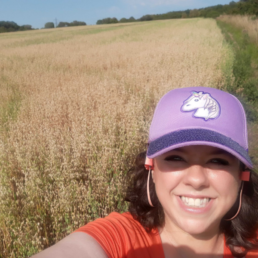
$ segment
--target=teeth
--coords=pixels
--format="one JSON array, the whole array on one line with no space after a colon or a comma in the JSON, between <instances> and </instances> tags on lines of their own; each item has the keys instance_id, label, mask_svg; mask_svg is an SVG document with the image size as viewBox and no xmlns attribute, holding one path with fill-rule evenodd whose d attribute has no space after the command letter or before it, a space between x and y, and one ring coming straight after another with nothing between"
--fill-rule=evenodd
<instances>
[{"instance_id":1,"label":"teeth","mask_svg":"<svg viewBox=\"0 0 258 258\"><path fill-rule=\"evenodd\" d=\"M205 207L210 200L209 198L201 198L203 199L197 198L190 198L183 196L181 196L181 199L185 205L191 207L200 208Z\"/></svg>"}]
</instances>

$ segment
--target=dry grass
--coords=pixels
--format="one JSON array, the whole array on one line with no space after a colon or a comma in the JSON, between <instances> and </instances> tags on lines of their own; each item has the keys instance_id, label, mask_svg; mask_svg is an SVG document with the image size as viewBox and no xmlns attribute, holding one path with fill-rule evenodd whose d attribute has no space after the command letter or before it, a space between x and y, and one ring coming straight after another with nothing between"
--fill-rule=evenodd
<instances>
[{"instance_id":1,"label":"dry grass","mask_svg":"<svg viewBox=\"0 0 258 258\"><path fill-rule=\"evenodd\" d=\"M218 19L220 20L231 24L244 30L243 31L243 32L248 34L250 38L254 40L257 44L258 42L258 19L254 19L252 16L242 15L221 15Z\"/></svg>"},{"instance_id":2,"label":"dry grass","mask_svg":"<svg viewBox=\"0 0 258 258\"><path fill-rule=\"evenodd\" d=\"M135 155L145 149L149 124L154 107L160 97L170 89L198 85L222 87L225 81L225 70L231 77L232 57L214 20L204 19L190 19L129 24L125 26L94 26L27 32L0 34L0 83L1 111L0 160L1 164L0 183L0 257L26 257L56 242L75 229L89 221L115 210L120 211L126 210L126 205L122 200L126 183L126 173L132 165Z\"/></svg>"}]
</instances>

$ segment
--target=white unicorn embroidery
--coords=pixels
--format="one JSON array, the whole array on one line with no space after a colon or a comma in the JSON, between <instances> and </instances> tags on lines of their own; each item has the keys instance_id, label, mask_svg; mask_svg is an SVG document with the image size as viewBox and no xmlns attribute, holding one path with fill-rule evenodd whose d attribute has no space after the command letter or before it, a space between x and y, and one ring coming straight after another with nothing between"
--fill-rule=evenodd
<instances>
[{"instance_id":1,"label":"white unicorn embroidery","mask_svg":"<svg viewBox=\"0 0 258 258\"><path fill-rule=\"evenodd\" d=\"M205 120L217 118L220 114L220 107L217 101L211 97L209 93L197 92L192 92L192 95L186 100L185 100L183 105L181 109L183 111L189 111L196 110L196 111L193 116L195 117L204 118Z\"/></svg>"}]
</instances>

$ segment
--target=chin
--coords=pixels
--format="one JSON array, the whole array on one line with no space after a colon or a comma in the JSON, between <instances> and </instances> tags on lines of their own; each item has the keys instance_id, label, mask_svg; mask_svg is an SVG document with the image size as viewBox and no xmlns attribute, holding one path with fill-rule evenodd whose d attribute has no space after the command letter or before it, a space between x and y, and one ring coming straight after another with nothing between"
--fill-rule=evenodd
<instances>
[{"instance_id":1,"label":"chin","mask_svg":"<svg viewBox=\"0 0 258 258\"><path fill-rule=\"evenodd\" d=\"M196 235L194 236L210 234L211 231L209 225L204 225L207 223L203 222L198 222L194 221L190 220L192 221L185 221L180 225L182 230L191 235Z\"/></svg>"},{"instance_id":2,"label":"chin","mask_svg":"<svg viewBox=\"0 0 258 258\"><path fill-rule=\"evenodd\" d=\"M220 224L221 220L217 219L218 220L213 220L210 218L186 218L182 216L178 219L174 220L174 225L180 230L181 230L186 233L195 236L200 236L198 237L204 236L216 234L219 232Z\"/></svg>"}]
</instances>

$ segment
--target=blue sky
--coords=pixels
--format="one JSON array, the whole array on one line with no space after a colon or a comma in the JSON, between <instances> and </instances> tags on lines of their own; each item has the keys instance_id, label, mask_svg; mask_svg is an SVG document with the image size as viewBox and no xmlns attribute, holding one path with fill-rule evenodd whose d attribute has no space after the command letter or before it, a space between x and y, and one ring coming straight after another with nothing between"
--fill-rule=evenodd
<instances>
[{"instance_id":1,"label":"blue sky","mask_svg":"<svg viewBox=\"0 0 258 258\"><path fill-rule=\"evenodd\" d=\"M96 24L97 19L102 19L108 17L115 17L119 19L123 17L128 18L132 15L137 19L146 14L155 14L173 11L205 7L220 4L227 4L232 0L0 0L0 21L13 21L20 25L30 24L35 28L42 28L46 22L57 22L61 21L70 22L74 20L83 21L89 25L92 24Z\"/></svg>"}]
</instances>

